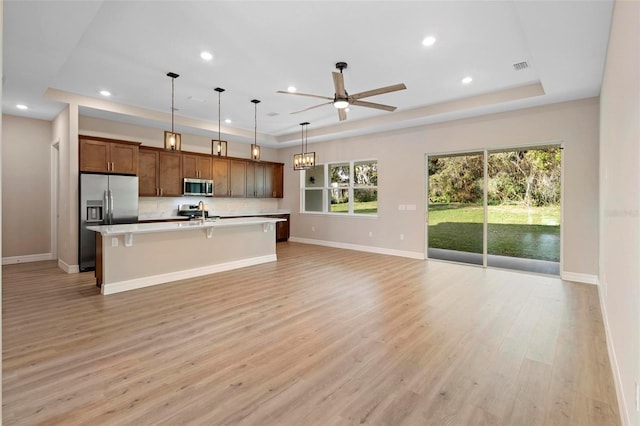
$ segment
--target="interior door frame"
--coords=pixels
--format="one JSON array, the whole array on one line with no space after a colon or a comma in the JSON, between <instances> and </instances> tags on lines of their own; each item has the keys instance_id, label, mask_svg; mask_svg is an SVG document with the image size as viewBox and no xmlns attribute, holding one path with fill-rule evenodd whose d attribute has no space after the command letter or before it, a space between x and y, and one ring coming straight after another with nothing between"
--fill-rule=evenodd
<instances>
[{"instance_id":1,"label":"interior door frame","mask_svg":"<svg viewBox=\"0 0 640 426\"><path fill-rule=\"evenodd\" d=\"M426 179L422 180L427 184L424 190L425 197L424 232L424 259L429 260L442 261L462 264L467 266L471 266L489 268L487 264L488 222L488 197L487 193L488 179L488 154L495 152L501 152L526 149L540 149L546 147L559 147L562 153L560 160L560 237L559 276L561 277L563 273L564 257L564 215L565 187L564 183L565 151L564 140L550 140L552 141L536 142L488 148L438 152L424 153L424 159L425 175ZM483 181L483 198L484 210L483 233L483 263L481 265L436 259L431 259L428 254L429 244L428 223L429 225L429 175L428 164L430 157L439 157L469 155L483 153L484 158ZM518 272L536 274L535 272L517 271Z\"/></svg>"}]
</instances>

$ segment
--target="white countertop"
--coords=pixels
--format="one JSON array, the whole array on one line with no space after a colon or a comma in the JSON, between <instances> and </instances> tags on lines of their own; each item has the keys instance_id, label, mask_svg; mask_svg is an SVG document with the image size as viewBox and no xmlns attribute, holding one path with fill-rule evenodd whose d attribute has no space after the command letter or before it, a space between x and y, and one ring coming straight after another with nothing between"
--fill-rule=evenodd
<instances>
[{"instance_id":1,"label":"white countertop","mask_svg":"<svg viewBox=\"0 0 640 426\"><path fill-rule=\"evenodd\" d=\"M290 210L278 209L273 210L255 210L251 211L247 210L229 211L223 211L219 212L213 211L209 211L209 215L224 217L241 216L259 216L272 215L291 214Z\"/></svg>"},{"instance_id":2,"label":"white countertop","mask_svg":"<svg viewBox=\"0 0 640 426\"><path fill-rule=\"evenodd\" d=\"M113 236L129 234L154 233L160 232L183 231L194 230L206 228L214 228L251 225L258 224L273 223L286 220L284 219L257 217L242 217L238 218L223 219L200 221L196 220L185 222L166 222L148 223L126 224L89 226L85 229L101 233L104 236Z\"/></svg>"}]
</instances>

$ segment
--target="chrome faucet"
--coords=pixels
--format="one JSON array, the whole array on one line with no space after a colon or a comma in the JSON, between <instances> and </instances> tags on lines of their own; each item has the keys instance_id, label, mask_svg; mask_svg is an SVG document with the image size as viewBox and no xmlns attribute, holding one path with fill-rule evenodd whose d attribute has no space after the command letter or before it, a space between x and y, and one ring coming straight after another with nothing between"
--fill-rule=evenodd
<instances>
[{"instance_id":1,"label":"chrome faucet","mask_svg":"<svg viewBox=\"0 0 640 426\"><path fill-rule=\"evenodd\" d=\"M198 210L202 211L201 220L204 224L205 220L205 207L203 201L199 201L198 206Z\"/></svg>"}]
</instances>

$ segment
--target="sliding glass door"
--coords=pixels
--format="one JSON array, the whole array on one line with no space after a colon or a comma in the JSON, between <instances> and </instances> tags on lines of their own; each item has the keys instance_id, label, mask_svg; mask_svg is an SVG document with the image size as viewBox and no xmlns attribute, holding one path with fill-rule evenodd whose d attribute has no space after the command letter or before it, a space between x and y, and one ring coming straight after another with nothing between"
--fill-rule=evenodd
<instances>
[{"instance_id":1,"label":"sliding glass door","mask_svg":"<svg viewBox=\"0 0 640 426\"><path fill-rule=\"evenodd\" d=\"M468 153L463 155L434 156L428 157L428 219L428 258L447 260L483 265L483 234L484 212L483 202L484 174L484 153Z\"/></svg>"},{"instance_id":2,"label":"sliding glass door","mask_svg":"<svg viewBox=\"0 0 640 426\"><path fill-rule=\"evenodd\" d=\"M429 258L558 275L560 267L561 177L562 151L560 145L495 151L475 152L452 155L428 156L428 242L427 252Z\"/></svg>"},{"instance_id":3,"label":"sliding glass door","mask_svg":"<svg viewBox=\"0 0 640 426\"><path fill-rule=\"evenodd\" d=\"M487 266L491 266L559 275L560 247L560 238L561 150L559 146L501 151L488 152Z\"/></svg>"}]
</instances>

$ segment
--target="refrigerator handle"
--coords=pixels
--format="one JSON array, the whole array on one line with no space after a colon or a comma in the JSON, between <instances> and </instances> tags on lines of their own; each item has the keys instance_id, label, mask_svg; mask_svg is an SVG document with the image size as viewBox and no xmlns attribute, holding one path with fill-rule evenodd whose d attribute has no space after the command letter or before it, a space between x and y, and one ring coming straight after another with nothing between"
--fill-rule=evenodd
<instances>
[{"instance_id":1,"label":"refrigerator handle","mask_svg":"<svg viewBox=\"0 0 640 426\"><path fill-rule=\"evenodd\" d=\"M113 220L114 204L113 194L111 190L109 190L109 197L110 201L109 203L111 219L111 224L113 224Z\"/></svg>"},{"instance_id":2,"label":"refrigerator handle","mask_svg":"<svg viewBox=\"0 0 640 426\"><path fill-rule=\"evenodd\" d=\"M104 190L104 223L109 225L110 221L110 207L109 203L108 190Z\"/></svg>"}]
</instances>

